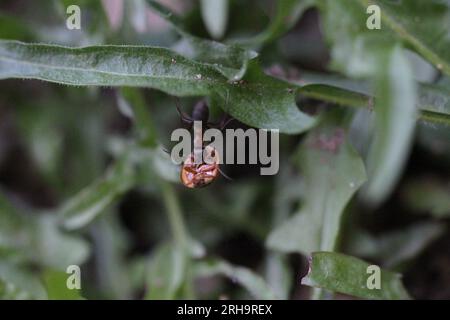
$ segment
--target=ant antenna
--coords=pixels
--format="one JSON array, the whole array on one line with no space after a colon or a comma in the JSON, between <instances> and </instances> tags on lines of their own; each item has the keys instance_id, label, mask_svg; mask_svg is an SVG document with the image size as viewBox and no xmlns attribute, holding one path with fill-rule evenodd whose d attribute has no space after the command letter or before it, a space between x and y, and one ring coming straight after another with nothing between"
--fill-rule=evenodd
<instances>
[{"instance_id":1,"label":"ant antenna","mask_svg":"<svg viewBox=\"0 0 450 320\"><path fill-rule=\"evenodd\" d=\"M228 118L226 121L225 120L222 124L221 122L221 126L220 130L222 130L230 123L235 120L233 117Z\"/></svg>"},{"instance_id":2,"label":"ant antenna","mask_svg":"<svg viewBox=\"0 0 450 320\"><path fill-rule=\"evenodd\" d=\"M208 122L208 127L212 128L216 128L217 129L222 130L231 122L235 120L234 118L230 117L227 118L226 116L218 123L214 123Z\"/></svg>"}]
</instances>

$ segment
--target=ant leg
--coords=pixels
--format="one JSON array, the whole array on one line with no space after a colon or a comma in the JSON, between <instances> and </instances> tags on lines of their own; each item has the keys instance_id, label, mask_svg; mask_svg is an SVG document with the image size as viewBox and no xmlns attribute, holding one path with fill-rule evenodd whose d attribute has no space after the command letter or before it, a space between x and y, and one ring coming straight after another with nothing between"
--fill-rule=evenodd
<instances>
[{"instance_id":1,"label":"ant leg","mask_svg":"<svg viewBox=\"0 0 450 320\"><path fill-rule=\"evenodd\" d=\"M178 97L175 97L176 105L177 112L179 113L181 120L185 123L189 124L190 127L188 128L192 127L193 121L193 119L188 115L181 110L181 105L180 101Z\"/></svg>"},{"instance_id":2,"label":"ant leg","mask_svg":"<svg viewBox=\"0 0 450 320\"><path fill-rule=\"evenodd\" d=\"M228 120L227 117L224 117L223 121L222 119L220 130L222 130L230 123L236 119L232 117L228 117Z\"/></svg>"},{"instance_id":3,"label":"ant leg","mask_svg":"<svg viewBox=\"0 0 450 320\"><path fill-rule=\"evenodd\" d=\"M208 127L212 128L216 128L217 129L222 130L231 122L235 120L234 118L226 116L225 115L219 123L212 123L208 122Z\"/></svg>"},{"instance_id":4,"label":"ant leg","mask_svg":"<svg viewBox=\"0 0 450 320\"><path fill-rule=\"evenodd\" d=\"M166 147L165 146L161 146L162 151L163 151L168 154L170 155L171 154L170 150Z\"/></svg>"},{"instance_id":5,"label":"ant leg","mask_svg":"<svg viewBox=\"0 0 450 320\"><path fill-rule=\"evenodd\" d=\"M218 169L218 170L222 176L228 180L232 181L233 179L231 178L223 172L220 168L219 166Z\"/></svg>"}]
</instances>

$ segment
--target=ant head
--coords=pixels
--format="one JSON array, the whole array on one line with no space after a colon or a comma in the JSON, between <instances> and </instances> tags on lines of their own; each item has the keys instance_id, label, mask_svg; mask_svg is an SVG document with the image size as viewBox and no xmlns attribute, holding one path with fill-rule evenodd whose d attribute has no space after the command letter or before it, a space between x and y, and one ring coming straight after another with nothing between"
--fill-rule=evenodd
<instances>
[{"instance_id":1,"label":"ant head","mask_svg":"<svg viewBox=\"0 0 450 320\"><path fill-rule=\"evenodd\" d=\"M176 98L176 107L182 121L187 124L191 128L194 121L201 121L204 125L204 127L211 128L216 128L222 130L230 122L235 119L225 116L220 123L213 123L209 122L209 107L206 101L203 99L197 102L192 111L192 116L188 115L181 110L181 106L179 98Z\"/></svg>"},{"instance_id":2,"label":"ant head","mask_svg":"<svg viewBox=\"0 0 450 320\"><path fill-rule=\"evenodd\" d=\"M203 99L196 103L196 104L193 109L192 114L192 119L195 121L201 121L201 122L206 124L208 122L209 118L209 108L205 100L204 101Z\"/></svg>"}]
</instances>

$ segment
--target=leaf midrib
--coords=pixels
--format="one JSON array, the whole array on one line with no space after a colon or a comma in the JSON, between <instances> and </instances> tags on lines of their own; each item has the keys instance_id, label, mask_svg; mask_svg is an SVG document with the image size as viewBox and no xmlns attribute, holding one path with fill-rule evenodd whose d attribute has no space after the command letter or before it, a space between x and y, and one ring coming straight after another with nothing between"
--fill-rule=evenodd
<instances>
[{"instance_id":1,"label":"leaf midrib","mask_svg":"<svg viewBox=\"0 0 450 320\"><path fill-rule=\"evenodd\" d=\"M59 65L57 66L41 63L33 62L25 60L21 60L2 56L0 56L0 60L18 63L23 64L55 70L66 70L75 71L83 73L96 73L108 75L113 75L127 77L134 77L138 78L139 77L157 79L165 79L185 81L202 81L209 80L210 83L219 82L221 81L216 81L210 78L203 79L199 80L194 78L172 77L168 76L156 76L140 74L122 73L117 72L100 70L96 69L88 68L82 68L62 66Z\"/></svg>"}]
</instances>

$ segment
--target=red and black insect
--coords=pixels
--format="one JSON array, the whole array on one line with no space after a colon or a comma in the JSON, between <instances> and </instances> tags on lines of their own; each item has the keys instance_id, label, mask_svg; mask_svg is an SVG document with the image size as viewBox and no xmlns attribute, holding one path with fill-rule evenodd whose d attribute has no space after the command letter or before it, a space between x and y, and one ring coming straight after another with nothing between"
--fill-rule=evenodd
<instances>
[{"instance_id":1,"label":"red and black insect","mask_svg":"<svg viewBox=\"0 0 450 320\"><path fill-rule=\"evenodd\" d=\"M220 174L228 178L220 169L220 160L219 153L211 146L203 146L203 131L196 132L194 128L194 139L198 142L193 144L202 146L200 150L194 150L185 160L182 165L180 175L181 182L188 188L198 188L207 186L216 180ZM180 115L182 121L186 123L191 127L194 121L202 121L202 128L209 128L216 127L223 129L233 118L224 118L220 124L213 124L209 122L209 108L205 101L202 100L195 105L192 112L192 116L189 116L181 111L178 100L177 101L177 109ZM198 163L195 160L195 156L199 153L203 155L202 162Z\"/></svg>"}]
</instances>

